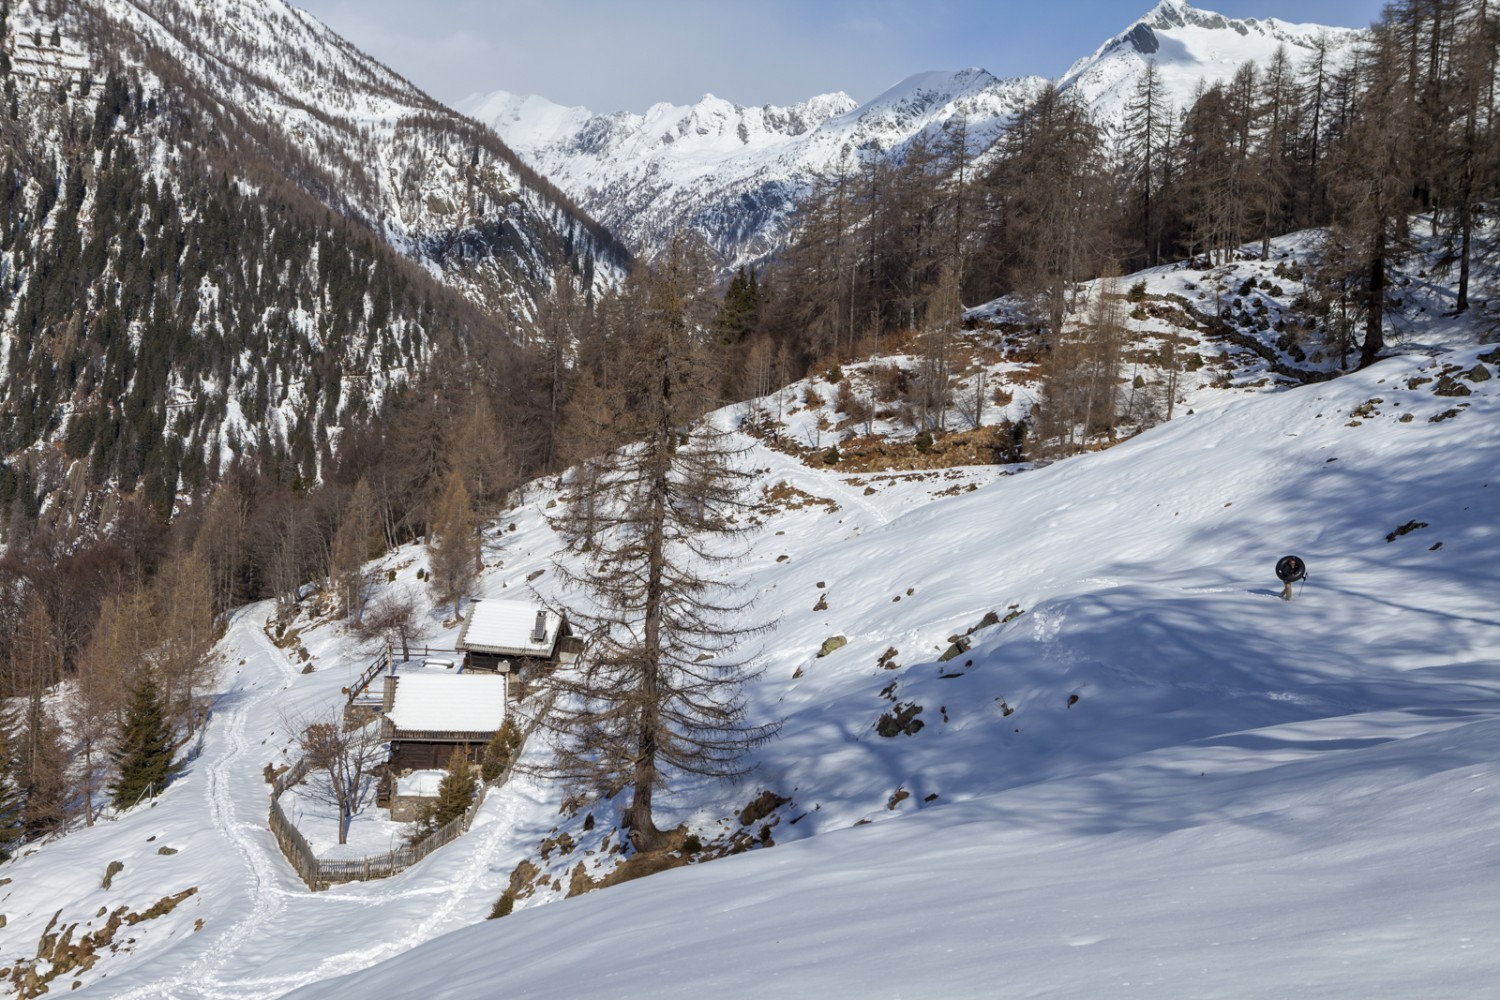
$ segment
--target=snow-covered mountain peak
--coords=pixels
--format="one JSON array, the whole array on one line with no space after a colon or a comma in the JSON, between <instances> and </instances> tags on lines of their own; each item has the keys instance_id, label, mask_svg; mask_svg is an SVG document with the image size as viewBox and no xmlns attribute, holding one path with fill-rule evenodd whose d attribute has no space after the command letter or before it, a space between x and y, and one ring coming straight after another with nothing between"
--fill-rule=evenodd
<instances>
[{"instance_id":1,"label":"snow-covered mountain peak","mask_svg":"<svg viewBox=\"0 0 1500 1000\"><path fill-rule=\"evenodd\" d=\"M917 115L965 101L994 90L1011 86L1016 81L1003 81L981 68L970 68L957 71L930 71L909 76L860 108L861 117L868 119L885 111L897 114Z\"/></svg>"},{"instance_id":2,"label":"snow-covered mountain peak","mask_svg":"<svg viewBox=\"0 0 1500 1000\"><path fill-rule=\"evenodd\" d=\"M1302 44L1307 33L1299 29L1311 27L1314 31L1351 31L1356 29L1333 29L1318 25L1289 24L1274 18L1259 19L1252 17L1237 19L1212 11L1194 7L1180 0L1162 0L1132 28L1143 25L1153 29L1170 30L1175 28L1194 27L1209 30L1230 30L1242 36L1258 33L1271 35L1284 34L1288 43Z\"/></svg>"},{"instance_id":3,"label":"snow-covered mountain peak","mask_svg":"<svg viewBox=\"0 0 1500 1000\"><path fill-rule=\"evenodd\" d=\"M1007 129L1014 115L1049 81L1041 77L1004 79L981 67L933 71L911 75L862 105L842 93L823 95L789 107L745 107L708 95L694 105L657 104L642 114L622 112L606 115L515 99L503 93L469 99L460 109L489 124L530 163L639 251L666 233L685 225L701 230L731 265L751 261L782 245L789 216L816 174L832 172L850 153L902 157L914 142L932 139L961 117L971 153L979 154ZM1175 0L1164 0L1054 80L1060 87L1076 89L1105 127L1118 125L1147 63L1156 64L1165 101L1179 111L1186 107L1201 83L1228 80L1246 61L1266 65L1283 46L1295 63L1323 45L1338 61L1364 33L1353 29L1290 24L1270 19L1234 19Z\"/></svg>"},{"instance_id":4,"label":"snow-covered mountain peak","mask_svg":"<svg viewBox=\"0 0 1500 1000\"><path fill-rule=\"evenodd\" d=\"M1167 101L1179 111L1188 106L1201 83L1227 80L1247 62L1266 66L1282 49L1295 64L1322 46L1335 60L1342 59L1365 34L1363 30L1310 24L1292 24L1273 19L1235 19L1176 0L1162 0L1151 11L1099 47L1092 55L1076 61L1058 81L1062 88L1078 88L1102 124L1121 123L1134 86L1148 64L1154 64Z\"/></svg>"},{"instance_id":5,"label":"snow-covered mountain peak","mask_svg":"<svg viewBox=\"0 0 1500 1000\"><path fill-rule=\"evenodd\" d=\"M1200 62L1221 53L1237 54L1242 49L1244 59L1257 59L1259 50L1266 44L1287 46L1291 49L1310 51L1321 38L1334 48L1340 48L1363 35L1359 29L1288 23L1272 18L1235 19L1213 11L1197 8L1178 0L1162 0L1154 8L1122 32L1104 43L1093 55L1079 60L1062 78L1068 80L1090 65L1118 50L1124 50L1143 60L1155 62Z\"/></svg>"},{"instance_id":6,"label":"snow-covered mountain peak","mask_svg":"<svg viewBox=\"0 0 1500 1000\"><path fill-rule=\"evenodd\" d=\"M847 113L858 107L858 102L846 93L840 91L816 96L803 103L785 108L775 108L774 110L787 112L798 111L810 118L820 121ZM766 110L773 110L773 105L766 105Z\"/></svg>"},{"instance_id":7,"label":"snow-covered mountain peak","mask_svg":"<svg viewBox=\"0 0 1500 1000\"><path fill-rule=\"evenodd\" d=\"M459 108L471 117L490 124L511 138L511 145L518 150L532 149L555 140L562 135L574 131L592 116L587 108L563 106L538 95L519 95L502 90L485 95L475 94L460 102Z\"/></svg>"}]
</instances>

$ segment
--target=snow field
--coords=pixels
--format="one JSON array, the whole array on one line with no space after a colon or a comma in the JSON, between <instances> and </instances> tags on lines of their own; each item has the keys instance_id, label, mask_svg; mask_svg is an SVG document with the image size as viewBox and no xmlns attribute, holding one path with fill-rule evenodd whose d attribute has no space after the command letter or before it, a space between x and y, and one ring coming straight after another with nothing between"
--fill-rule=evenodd
<instances>
[{"instance_id":1,"label":"snow field","mask_svg":"<svg viewBox=\"0 0 1500 1000\"><path fill-rule=\"evenodd\" d=\"M1455 997L1482 995L1494 978L1500 913L1487 877L1497 840L1496 755L1500 740L1495 471L1500 454L1494 382L1478 383L1458 417L1430 423L1452 403L1406 381L1476 361L1471 348L1433 362L1401 357L1333 383L1249 398L1173 422L1112 450L995 482L847 535L837 513L802 513L766 523L767 541L793 558L749 569L782 625L768 641L753 717L786 716L784 737L761 752L755 783L792 796L773 849L675 871L464 930L359 975L299 991L308 1000L374 991L395 997L481 998L500 984L526 997L750 995L773 987L826 996ZM886 739L871 730L891 680L898 700L923 703L923 730ZM1026 614L976 633L970 652L938 665L948 636L1015 602ZM1312 579L1290 604L1281 601L1271 566L1287 550L1307 558ZM773 455L769 475L795 474L802 489L841 484ZM836 631L850 643L820 660L812 654ZM1384 534L1414 518L1430 525L1387 543ZM1378 395L1380 415L1354 423L1349 414ZM901 648L896 671L875 664L887 644Z\"/></svg>"},{"instance_id":2,"label":"snow field","mask_svg":"<svg viewBox=\"0 0 1500 1000\"><path fill-rule=\"evenodd\" d=\"M771 986L842 996L1477 996L1494 981L1500 919L1487 876L1496 843L1497 641L1497 384L1463 379L1492 347L1441 352L1441 328L1418 329L1433 353L1395 358L1340 380L1278 393L1201 391L1178 419L1115 448L1009 477L987 468L936 476L840 475L747 441L762 486L785 482L828 503L759 511L748 551L726 571L760 597L754 614L779 627L758 642L764 678L749 688L751 722L785 719L782 737L755 754L756 773L738 786L685 787L662 798L664 825L687 822L707 840L733 831L735 813L764 788L792 800L763 820L778 846L564 901L558 888L521 900L511 918L480 924L519 861L560 830L579 846L546 862L541 876L564 886L573 866L608 867L598 842L613 829L610 806L596 804L597 829L558 813L559 787L520 777L488 799L472 832L395 879L308 894L265 830L264 764L285 759L289 717L332 706L370 656L335 626L297 621L316 671L307 675L264 636L265 605L240 612L224 642L223 689L200 756L157 803L43 846L2 870L0 965L30 955L53 913L87 931L100 907L141 909L192 885L200 890L170 914L129 928L121 949L75 979L99 996L188 998L379 995L396 997L567 996L739 996ZM556 485L540 482L490 529L479 595L559 597L546 509ZM1288 551L1306 558L1312 579L1288 605L1271 570ZM918 705L921 729L881 737L879 718ZM938 656L991 610L1012 620L973 631L970 650L942 663ZM412 547L382 560L406 587L425 562ZM1444 373L1472 395L1435 396ZM126 865L106 891L98 883L111 859ZM821 659L814 654L832 634L849 643Z\"/></svg>"}]
</instances>

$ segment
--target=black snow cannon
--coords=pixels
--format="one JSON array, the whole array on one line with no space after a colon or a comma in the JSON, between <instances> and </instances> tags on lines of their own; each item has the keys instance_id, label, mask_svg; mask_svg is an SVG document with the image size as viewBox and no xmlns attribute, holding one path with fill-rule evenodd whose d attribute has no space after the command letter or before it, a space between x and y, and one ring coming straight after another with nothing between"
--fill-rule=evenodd
<instances>
[{"instance_id":1,"label":"black snow cannon","mask_svg":"<svg viewBox=\"0 0 1500 1000\"><path fill-rule=\"evenodd\" d=\"M1295 555L1287 555L1280 559L1275 568L1277 577L1283 584L1282 599L1290 601L1292 598L1292 584L1307 579L1306 565L1302 559Z\"/></svg>"}]
</instances>

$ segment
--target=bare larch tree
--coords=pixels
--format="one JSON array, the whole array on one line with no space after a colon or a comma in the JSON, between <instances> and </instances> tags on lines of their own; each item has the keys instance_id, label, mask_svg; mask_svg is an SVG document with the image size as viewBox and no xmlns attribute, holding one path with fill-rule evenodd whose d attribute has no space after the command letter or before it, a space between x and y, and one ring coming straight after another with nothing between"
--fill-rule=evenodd
<instances>
[{"instance_id":1,"label":"bare larch tree","mask_svg":"<svg viewBox=\"0 0 1500 1000\"><path fill-rule=\"evenodd\" d=\"M550 721L559 775L611 793L631 789L623 820L636 851L660 848L665 837L653 818L653 796L685 776L729 778L745 773L744 754L773 736L779 726L746 721L743 685L760 671L734 656L735 647L761 627L747 622L749 601L730 581L725 562L737 554L748 475L737 465L728 433L696 420L712 397L715 376L703 335L712 303L697 256L679 241L650 275L635 284L638 348L619 377L630 405L624 417L636 442L600 459L591 478L592 497L567 506L589 525L559 525L586 559L582 565L560 559L559 572L583 600L569 609L589 639L577 671L559 676L564 695Z\"/></svg>"}]
</instances>

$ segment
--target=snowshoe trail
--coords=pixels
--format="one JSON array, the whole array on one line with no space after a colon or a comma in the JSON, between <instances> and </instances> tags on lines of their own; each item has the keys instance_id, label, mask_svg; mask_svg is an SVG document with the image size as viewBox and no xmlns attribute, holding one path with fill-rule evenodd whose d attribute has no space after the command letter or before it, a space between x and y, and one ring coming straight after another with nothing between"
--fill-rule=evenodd
<instances>
[{"instance_id":1,"label":"snowshoe trail","mask_svg":"<svg viewBox=\"0 0 1500 1000\"><path fill-rule=\"evenodd\" d=\"M220 732L206 741L203 757L209 758L205 794L213 824L240 858L246 889L251 898L250 912L219 931L205 953L182 968L177 975L124 993L120 1000L146 1000L157 997L186 1000L244 996L240 983L223 984L218 975L244 945L256 928L270 925L285 908L288 891L284 884L286 863L260 816L242 817L234 802L234 790L245 778L244 762L253 750L246 733L248 715L280 692L297 674L282 652L263 635L265 615L252 609L240 614L231 626L222 647L231 659L242 652L278 666L283 684L255 684L227 692L235 705L218 724Z\"/></svg>"}]
</instances>

